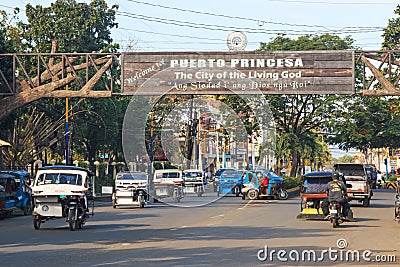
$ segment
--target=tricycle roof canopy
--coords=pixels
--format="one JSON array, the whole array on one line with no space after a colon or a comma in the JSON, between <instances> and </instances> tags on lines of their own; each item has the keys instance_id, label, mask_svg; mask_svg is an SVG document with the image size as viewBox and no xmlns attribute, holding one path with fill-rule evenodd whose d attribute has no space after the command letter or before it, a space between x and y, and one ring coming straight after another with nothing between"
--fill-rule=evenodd
<instances>
[{"instance_id":1,"label":"tricycle roof canopy","mask_svg":"<svg viewBox=\"0 0 400 267\"><path fill-rule=\"evenodd\" d=\"M60 165L57 165L53 166L48 166L40 168L38 169L41 170L71 170L84 171L88 173L89 175L93 175L95 174L91 171L87 169L80 167L72 166Z\"/></svg>"}]
</instances>

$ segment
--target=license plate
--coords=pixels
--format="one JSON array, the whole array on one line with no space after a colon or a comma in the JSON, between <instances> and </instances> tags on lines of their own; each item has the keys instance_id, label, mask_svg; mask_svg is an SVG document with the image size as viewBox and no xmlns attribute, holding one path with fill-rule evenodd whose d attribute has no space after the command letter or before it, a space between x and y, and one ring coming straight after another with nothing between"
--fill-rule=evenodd
<instances>
[{"instance_id":1,"label":"license plate","mask_svg":"<svg viewBox=\"0 0 400 267\"><path fill-rule=\"evenodd\" d=\"M330 213L335 214L337 213L337 210L330 210Z\"/></svg>"}]
</instances>

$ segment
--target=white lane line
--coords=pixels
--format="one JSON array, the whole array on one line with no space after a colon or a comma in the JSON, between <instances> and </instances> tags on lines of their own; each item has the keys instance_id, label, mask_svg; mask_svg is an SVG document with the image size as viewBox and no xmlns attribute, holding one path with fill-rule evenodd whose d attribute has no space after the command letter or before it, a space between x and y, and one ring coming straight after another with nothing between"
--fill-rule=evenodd
<instances>
[{"instance_id":1,"label":"white lane line","mask_svg":"<svg viewBox=\"0 0 400 267\"><path fill-rule=\"evenodd\" d=\"M224 217L224 214L219 214L221 215L218 215L210 217L212 219L220 217Z\"/></svg>"},{"instance_id":2,"label":"white lane line","mask_svg":"<svg viewBox=\"0 0 400 267\"><path fill-rule=\"evenodd\" d=\"M244 209L254 201L252 200L251 200L247 203L246 204L246 205L242 207L238 208L239 210Z\"/></svg>"}]
</instances>

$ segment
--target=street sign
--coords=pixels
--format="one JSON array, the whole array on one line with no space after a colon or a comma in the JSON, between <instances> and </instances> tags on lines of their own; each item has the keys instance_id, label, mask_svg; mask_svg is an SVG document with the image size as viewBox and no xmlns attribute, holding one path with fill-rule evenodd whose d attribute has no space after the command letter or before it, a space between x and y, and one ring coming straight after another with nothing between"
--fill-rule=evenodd
<instances>
[{"instance_id":1,"label":"street sign","mask_svg":"<svg viewBox=\"0 0 400 267\"><path fill-rule=\"evenodd\" d=\"M232 51L228 52L146 52L122 53L122 94L127 95L197 94L351 94L355 93L354 80L354 51Z\"/></svg>"}]
</instances>

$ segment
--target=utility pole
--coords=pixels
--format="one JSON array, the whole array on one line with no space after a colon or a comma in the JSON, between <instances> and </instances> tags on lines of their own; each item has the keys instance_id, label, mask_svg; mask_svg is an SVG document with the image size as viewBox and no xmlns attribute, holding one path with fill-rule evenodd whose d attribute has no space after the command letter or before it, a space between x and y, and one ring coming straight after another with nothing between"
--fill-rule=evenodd
<instances>
[{"instance_id":1,"label":"utility pole","mask_svg":"<svg viewBox=\"0 0 400 267\"><path fill-rule=\"evenodd\" d=\"M69 163L69 99L67 96L66 101L66 111L65 132L65 158L66 164L68 167ZM66 90L68 93L68 83L66 86Z\"/></svg>"}]
</instances>

